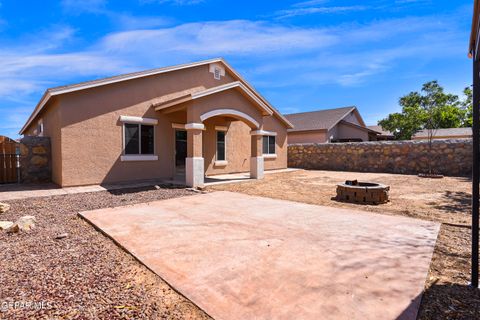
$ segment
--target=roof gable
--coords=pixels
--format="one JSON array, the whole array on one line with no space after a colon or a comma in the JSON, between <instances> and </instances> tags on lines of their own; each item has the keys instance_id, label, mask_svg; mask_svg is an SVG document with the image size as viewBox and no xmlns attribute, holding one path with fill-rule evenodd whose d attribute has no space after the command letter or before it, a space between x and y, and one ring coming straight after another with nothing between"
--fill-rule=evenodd
<instances>
[{"instance_id":1,"label":"roof gable","mask_svg":"<svg viewBox=\"0 0 480 320\"><path fill-rule=\"evenodd\" d=\"M165 73L204 65L217 63L222 64L232 77L243 84L245 88L247 88L259 99L272 110L273 114L277 117L289 128L293 127L291 123L275 108L262 96L225 61L221 58L217 58L196 62L148 70L126 74L79 83L65 86L61 86L47 89L32 113L20 131L20 134L23 134L47 104L52 97L63 94L115 83Z\"/></svg>"},{"instance_id":2,"label":"roof gable","mask_svg":"<svg viewBox=\"0 0 480 320\"><path fill-rule=\"evenodd\" d=\"M164 110L174 106L188 101L193 100L212 95L229 90L235 89L240 91L243 94L252 100L253 103L261 110L263 115L272 115L273 111L260 99L247 87L239 81L229 83L208 89L193 88L193 90L186 90L181 92L177 95L170 95L174 98L168 99L163 99L163 97L159 97L159 102L153 102L152 105L156 111Z\"/></svg>"}]
</instances>

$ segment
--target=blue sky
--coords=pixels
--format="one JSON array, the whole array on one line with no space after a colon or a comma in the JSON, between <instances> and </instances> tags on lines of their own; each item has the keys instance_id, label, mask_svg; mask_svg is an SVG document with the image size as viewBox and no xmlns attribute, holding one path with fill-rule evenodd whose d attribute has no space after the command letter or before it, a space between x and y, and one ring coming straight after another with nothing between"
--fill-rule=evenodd
<instances>
[{"instance_id":1,"label":"blue sky","mask_svg":"<svg viewBox=\"0 0 480 320\"><path fill-rule=\"evenodd\" d=\"M462 89L471 83L470 61L467 56L472 0L394 0L344 1L327 0L285 1L151 0L106 1L102 0L23 1L0 0L0 134L16 138L19 130L45 90L50 87L140 70L222 56L283 113L287 113L356 105L369 125L400 109L397 102L400 96L419 88L426 81L437 80L450 91L460 94Z\"/></svg>"}]
</instances>

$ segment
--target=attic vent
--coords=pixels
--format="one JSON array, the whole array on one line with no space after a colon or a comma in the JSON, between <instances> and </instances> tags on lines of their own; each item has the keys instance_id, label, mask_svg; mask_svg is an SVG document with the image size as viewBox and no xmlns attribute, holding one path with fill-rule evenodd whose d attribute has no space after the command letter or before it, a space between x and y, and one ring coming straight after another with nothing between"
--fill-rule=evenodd
<instances>
[{"instance_id":1,"label":"attic vent","mask_svg":"<svg viewBox=\"0 0 480 320\"><path fill-rule=\"evenodd\" d=\"M220 80L222 76L225 76L225 69L223 65L219 63L213 63L209 65L209 72L213 74L215 80Z\"/></svg>"},{"instance_id":2,"label":"attic vent","mask_svg":"<svg viewBox=\"0 0 480 320\"><path fill-rule=\"evenodd\" d=\"M221 79L221 70L219 68L215 68L214 71L214 79L219 80Z\"/></svg>"}]
</instances>

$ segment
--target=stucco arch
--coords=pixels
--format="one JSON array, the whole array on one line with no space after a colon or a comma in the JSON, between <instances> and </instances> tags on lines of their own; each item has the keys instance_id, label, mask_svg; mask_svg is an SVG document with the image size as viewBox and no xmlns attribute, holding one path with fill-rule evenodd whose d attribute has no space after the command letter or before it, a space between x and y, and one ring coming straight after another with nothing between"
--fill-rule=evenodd
<instances>
[{"instance_id":1,"label":"stucco arch","mask_svg":"<svg viewBox=\"0 0 480 320\"><path fill-rule=\"evenodd\" d=\"M202 114L199 119L203 122L208 119L212 117L219 116L229 116L243 121L253 129L260 129L260 125L259 122L252 117L245 113L237 110L225 108L221 109L218 109L212 110Z\"/></svg>"}]
</instances>

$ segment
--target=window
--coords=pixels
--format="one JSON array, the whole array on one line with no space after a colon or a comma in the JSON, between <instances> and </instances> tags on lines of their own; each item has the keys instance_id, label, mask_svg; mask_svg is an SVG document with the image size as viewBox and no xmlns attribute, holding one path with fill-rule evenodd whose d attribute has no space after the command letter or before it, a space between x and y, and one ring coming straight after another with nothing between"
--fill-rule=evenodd
<instances>
[{"instance_id":1,"label":"window","mask_svg":"<svg viewBox=\"0 0 480 320\"><path fill-rule=\"evenodd\" d=\"M124 151L125 155L154 155L154 127L155 126L151 125L124 123L124 144L125 142Z\"/></svg>"},{"instance_id":2,"label":"window","mask_svg":"<svg viewBox=\"0 0 480 320\"><path fill-rule=\"evenodd\" d=\"M43 136L44 127L43 122L43 121L41 118L38 122L37 126L36 133L38 136Z\"/></svg>"},{"instance_id":3,"label":"window","mask_svg":"<svg viewBox=\"0 0 480 320\"><path fill-rule=\"evenodd\" d=\"M216 160L219 161L226 161L226 132L224 131L217 131L217 139L216 146L217 150L216 155Z\"/></svg>"},{"instance_id":4,"label":"window","mask_svg":"<svg viewBox=\"0 0 480 320\"><path fill-rule=\"evenodd\" d=\"M274 154L276 153L275 146L276 142L275 141L275 136L263 136L263 154Z\"/></svg>"}]
</instances>

